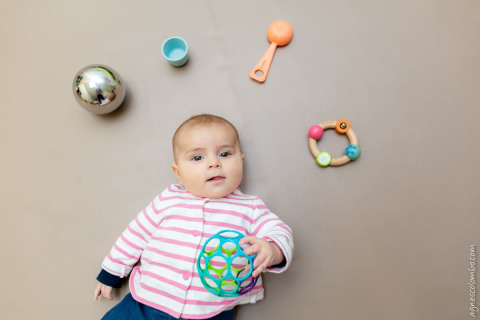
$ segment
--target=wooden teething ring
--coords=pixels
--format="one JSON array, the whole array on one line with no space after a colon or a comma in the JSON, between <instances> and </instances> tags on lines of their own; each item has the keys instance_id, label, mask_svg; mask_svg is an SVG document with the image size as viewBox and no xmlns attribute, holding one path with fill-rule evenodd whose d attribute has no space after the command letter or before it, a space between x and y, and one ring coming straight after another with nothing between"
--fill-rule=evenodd
<instances>
[{"instance_id":1,"label":"wooden teething ring","mask_svg":"<svg viewBox=\"0 0 480 320\"><path fill-rule=\"evenodd\" d=\"M346 119L341 119L337 121L327 121L320 123L317 127L317 125L312 126L309 131L309 149L319 165L323 167L329 166L340 166L358 158L360 154L359 142L357 136ZM322 152L318 149L317 142L323 135L323 131L329 129L335 129L336 132L340 134L346 134L349 140L350 145L345 149L345 155L337 158L332 158L328 152Z\"/></svg>"}]
</instances>

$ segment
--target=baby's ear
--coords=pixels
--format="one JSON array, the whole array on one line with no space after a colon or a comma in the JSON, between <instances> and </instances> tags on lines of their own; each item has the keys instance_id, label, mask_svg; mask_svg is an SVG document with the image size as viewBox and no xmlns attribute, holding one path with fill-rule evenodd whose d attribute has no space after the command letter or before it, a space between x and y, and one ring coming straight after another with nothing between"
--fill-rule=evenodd
<instances>
[{"instance_id":1,"label":"baby's ear","mask_svg":"<svg viewBox=\"0 0 480 320\"><path fill-rule=\"evenodd\" d=\"M179 174L178 165L176 163L172 163L171 167L179 182L181 185L181 180Z\"/></svg>"}]
</instances>

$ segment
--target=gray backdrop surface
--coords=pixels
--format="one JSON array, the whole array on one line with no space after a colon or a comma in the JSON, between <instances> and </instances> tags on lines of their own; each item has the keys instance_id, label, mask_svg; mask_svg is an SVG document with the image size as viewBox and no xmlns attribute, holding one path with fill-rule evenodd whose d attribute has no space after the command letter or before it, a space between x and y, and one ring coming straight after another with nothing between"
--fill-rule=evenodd
<instances>
[{"instance_id":1,"label":"gray backdrop surface","mask_svg":"<svg viewBox=\"0 0 480 320\"><path fill-rule=\"evenodd\" d=\"M480 115L480 0L361 1L236 1L222 0L172 1L1 1L0 20L0 147L0 210L3 220L0 235L1 276L0 319L98 319L126 293L128 288L115 292L116 301L91 302L101 261L127 223L166 186L177 181L170 168L172 158L170 140L177 126L192 114L213 113L229 119L239 130L246 159L243 192L259 195L294 231L296 250L291 268L282 275L266 274L266 300L240 308L236 319L413 319L469 319L470 295L478 272L470 272L472 251L480 245L478 120ZM113 67L123 78L128 92L124 104L116 112L102 117L89 113L76 104L71 89L74 74L82 67L95 62ZM346 117L359 137L362 154L358 160L338 168L319 168L308 150L307 131L312 124ZM290 22L295 34L290 44L277 50L266 82L260 85L247 76L269 45L266 35L269 25L278 18ZM190 61L182 68L173 68L162 58L161 43L170 36L181 36L189 43ZM328 130L318 146L338 157L347 145L346 138Z\"/></svg>"}]
</instances>

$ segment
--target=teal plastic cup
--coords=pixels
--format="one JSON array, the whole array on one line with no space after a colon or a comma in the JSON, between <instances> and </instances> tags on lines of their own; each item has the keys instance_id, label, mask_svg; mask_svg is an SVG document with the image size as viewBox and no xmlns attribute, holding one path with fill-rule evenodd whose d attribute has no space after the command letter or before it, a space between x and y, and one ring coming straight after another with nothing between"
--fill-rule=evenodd
<instances>
[{"instance_id":1,"label":"teal plastic cup","mask_svg":"<svg viewBox=\"0 0 480 320\"><path fill-rule=\"evenodd\" d=\"M179 37L170 37L164 41L162 47L162 51L163 55L168 62L173 66L178 67L183 66L187 62L188 58L188 47L186 41Z\"/></svg>"}]
</instances>

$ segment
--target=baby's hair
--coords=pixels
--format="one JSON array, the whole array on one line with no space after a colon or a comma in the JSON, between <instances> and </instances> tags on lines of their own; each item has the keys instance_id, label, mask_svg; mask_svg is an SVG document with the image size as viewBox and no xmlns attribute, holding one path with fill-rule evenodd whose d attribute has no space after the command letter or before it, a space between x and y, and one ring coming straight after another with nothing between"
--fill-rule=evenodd
<instances>
[{"instance_id":1,"label":"baby's hair","mask_svg":"<svg viewBox=\"0 0 480 320\"><path fill-rule=\"evenodd\" d=\"M183 122L177 129L173 136L172 141L172 145L174 152L175 157L175 149L176 141L180 132L184 129L188 128L203 127L210 126L216 124L226 125L232 128L235 134L237 140L240 145L240 141L239 137L238 132L234 125L227 120L221 117L209 114L198 114L200 115L195 115Z\"/></svg>"}]
</instances>

